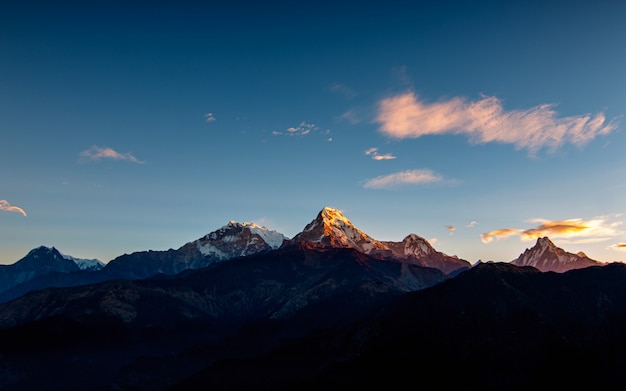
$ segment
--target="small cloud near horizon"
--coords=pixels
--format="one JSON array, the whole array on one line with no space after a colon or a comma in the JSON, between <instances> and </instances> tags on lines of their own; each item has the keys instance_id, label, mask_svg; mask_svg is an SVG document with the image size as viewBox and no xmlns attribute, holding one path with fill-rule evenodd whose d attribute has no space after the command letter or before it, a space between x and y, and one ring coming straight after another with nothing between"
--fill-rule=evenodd
<instances>
[{"instance_id":1,"label":"small cloud near horizon","mask_svg":"<svg viewBox=\"0 0 626 391\"><path fill-rule=\"evenodd\" d=\"M471 228L477 225L478 223L476 221L472 221L466 225L466 227Z\"/></svg>"},{"instance_id":2,"label":"small cloud near horizon","mask_svg":"<svg viewBox=\"0 0 626 391\"><path fill-rule=\"evenodd\" d=\"M105 147L92 146L90 149L80 152L79 156L86 158L91 160L98 161L102 159L106 159L126 161L139 164L144 163L139 160L131 153L120 153L116 151L111 148Z\"/></svg>"},{"instance_id":3,"label":"small cloud near horizon","mask_svg":"<svg viewBox=\"0 0 626 391\"><path fill-rule=\"evenodd\" d=\"M451 235L455 232L456 228L455 226L451 225L446 225L446 229L450 232L450 236Z\"/></svg>"},{"instance_id":4,"label":"small cloud near horizon","mask_svg":"<svg viewBox=\"0 0 626 391\"><path fill-rule=\"evenodd\" d=\"M606 241L620 233L616 229L622 222L609 222L607 217L600 217L590 220L583 220L579 218L554 221L543 219L532 219L527 221L540 224L534 228L526 229L507 228L495 230L481 235L481 240L485 243L490 243L495 240L515 235L519 235L521 241L531 241L542 237L559 238L567 239L570 243L585 243Z\"/></svg>"},{"instance_id":5,"label":"small cloud near horizon","mask_svg":"<svg viewBox=\"0 0 626 391\"><path fill-rule=\"evenodd\" d=\"M626 251L626 243L620 242L622 243L617 243L610 246L610 248L615 250L622 251Z\"/></svg>"},{"instance_id":6,"label":"small cloud near horizon","mask_svg":"<svg viewBox=\"0 0 626 391\"><path fill-rule=\"evenodd\" d=\"M24 216L26 217L27 215L25 211L21 208L17 206L13 205L12 205L6 200L0 200L0 210L20 213Z\"/></svg>"},{"instance_id":7,"label":"small cloud near horizon","mask_svg":"<svg viewBox=\"0 0 626 391\"><path fill-rule=\"evenodd\" d=\"M376 189L391 188L406 185L412 185L434 183L444 181L443 177L427 169L418 169L414 170L408 170L387 175L373 178L366 181L362 187Z\"/></svg>"},{"instance_id":8,"label":"small cloud near horizon","mask_svg":"<svg viewBox=\"0 0 626 391\"><path fill-rule=\"evenodd\" d=\"M494 142L512 144L518 149L527 149L531 155L535 155L539 150L545 147L553 151L565 143L569 143L581 147L598 136L608 134L617 128L616 120L608 121L602 112L594 116L587 114L577 116L559 117L552 104L542 104L526 110L505 110L497 97L484 97L476 101L469 101L461 96L433 103L428 103L422 100L412 91L380 100L376 122L380 123L380 131L389 136L400 139L409 138L417 138L425 135L466 134L472 143L480 144Z\"/></svg>"}]
</instances>

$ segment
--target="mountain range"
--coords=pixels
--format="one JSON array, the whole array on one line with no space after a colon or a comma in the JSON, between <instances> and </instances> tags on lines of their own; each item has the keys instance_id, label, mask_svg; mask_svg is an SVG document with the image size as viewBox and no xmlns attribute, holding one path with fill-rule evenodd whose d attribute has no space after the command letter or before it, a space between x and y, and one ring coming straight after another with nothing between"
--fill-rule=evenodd
<instances>
[{"instance_id":1,"label":"mountain range","mask_svg":"<svg viewBox=\"0 0 626 391\"><path fill-rule=\"evenodd\" d=\"M400 242L378 241L357 228L337 209L325 208L291 240L279 233L251 223L232 222L175 250L137 252L120 256L105 265L64 255L54 248L40 247L1 271L8 287L0 295L0 388L10 390L49 389L72 390L301 389L342 389L346 386L399 386L412 378L450 371L457 375L437 379L438 384L451 386L524 389L531 386L591 382L608 385L624 380L618 368L626 362L626 339L619 330L626 325L626 265L595 262L582 253L570 254L543 237L512 262L471 264L463 259L436 251L424 238L410 233ZM546 369L551 362L562 362L574 369L565 381ZM581 361L585 354L591 354L593 362Z\"/></svg>"}]
</instances>

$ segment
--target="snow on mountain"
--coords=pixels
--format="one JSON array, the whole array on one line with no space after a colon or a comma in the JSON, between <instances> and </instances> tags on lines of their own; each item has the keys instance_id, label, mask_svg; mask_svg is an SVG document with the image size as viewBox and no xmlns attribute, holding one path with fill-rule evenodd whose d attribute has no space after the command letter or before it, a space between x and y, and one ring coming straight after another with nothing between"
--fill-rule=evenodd
<instances>
[{"instance_id":1,"label":"snow on mountain","mask_svg":"<svg viewBox=\"0 0 626 391\"><path fill-rule=\"evenodd\" d=\"M220 228L193 242L202 255L215 257L221 260L242 256L250 255L262 251L276 249L280 247L287 238L282 234L251 222L239 223L231 220L228 224Z\"/></svg>"},{"instance_id":2,"label":"snow on mountain","mask_svg":"<svg viewBox=\"0 0 626 391\"><path fill-rule=\"evenodd\" d=\"M394 256L402 258L410 257L421 258L438 253L425 238L423 238L416 234L412 233L405 237L402 242L383 242L392 252Z\"/></svg>"},{"instance_id":3,"label":"snow on mountain","mask_svg":"<svg viewBox=\"0 0 626 391\"><path fill-rule=\"evenodd\" d=\"M383 243L369 236L354 226L339 210L328 207L324 207L315 219L305 227L303 231L295 236L291 241L295 243L307 243L316 244L339 248L353 248L363 253L368 254L378 251L384 251L389 249Z\"/></svg>"},{"instance_id":4,"label":"snow on mountain","mask_svg":"<svg viewBox=\"0 0 626 391\"><path fill-rule=\"evenodd\" d=\"M106 265L98 259L86 259L78 258L68 255L64 254L59 251L59 254L65 259L73 261L77 265L80 270L89 270L93 271L102 269Z\"/></svg>"},{"instance_id":5,"label":"snow on mountain","mask_svg":"<svg viewBox=\"0 0 626 391\"><path fill-rule=\"evenodd\" d=\"M410 234L400 242L382 241L373 238L354 226L340 211L326 206L319 213L316 219L307 225L302 232L291 239L290 243L304 245L310 247L324 247L353 248L360 252L382 259L393 259L421 266L436 268L447 274L461 269L471 268L470 263L455 256L449 256L434 249L427 240L415 234Z\"/></svg>"},{"instance_id":6,"label":"snow on mountain","mask_svg":"<svg viewBox=\"0 0 626 391\"><path fill-rule=\"evenodd\" d=\"M529 249L528 248L516 259L510 262L517 266L531 266L536 268L541 271L546 271L563 272L574 269L578 269L593 266L605 265L598 261L589 258L582 251L575 254L567 252L561 248L557 247L548 237L537 238L536 245Z\"/></svg>"}]
</instances>

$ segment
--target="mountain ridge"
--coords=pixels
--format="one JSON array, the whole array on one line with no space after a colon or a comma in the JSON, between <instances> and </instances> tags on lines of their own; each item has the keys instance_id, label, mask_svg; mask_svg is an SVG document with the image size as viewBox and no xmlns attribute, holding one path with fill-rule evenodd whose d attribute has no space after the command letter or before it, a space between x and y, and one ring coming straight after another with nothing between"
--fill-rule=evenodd
<instances>
[{"instance_id":1,"label":"mountain ridge","mask_svg":"<svg viewBox=\"0 0 626 391\"><path fill-rule=\"evenodd\" d=\"M568 252L561 248L556 246L548 237L540 237L532 248L528 248L517 258L510 262L517 266L532 266L543 272L551 271L561 273L570 270L583 268L591 266L601 266L606 264L590 258L583 252L573 253Z\"/></svg>"}]
</instances>

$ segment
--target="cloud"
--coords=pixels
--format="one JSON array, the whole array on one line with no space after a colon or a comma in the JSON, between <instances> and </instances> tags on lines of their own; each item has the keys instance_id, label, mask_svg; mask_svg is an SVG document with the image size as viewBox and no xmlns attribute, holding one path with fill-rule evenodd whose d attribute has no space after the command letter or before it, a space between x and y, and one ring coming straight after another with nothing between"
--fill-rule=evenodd
<instances>
[{"instance_id":1,"label":"cloud","mask_svg":"<svg viewBox=\"0 0 626 391\"><path fill-rule=\"evenodd\" d=\"M602 221L584 221L581 219L571 219L559 221L552 221L541 219L533 219L529 222L541 223L538 227L522 231L520 235L522 240L533 240L544 236L555 237L567 237L585 235L589 234L589 232L602 226Z\"/></svg>"},{"instance_id":2,"label":"cloud","mask_svg":"<svg viewBox=\"0 0 626 391\"><path fill-rule=\"evenodd\" d=\"M144 163L139 160L131 153L120 153L112 149L107 147L105 148L96 146L92 146L90 149L80 152L80 156L84 157L89 159L98 161L102 159L107 159L127 161L134 163Z\"/></svg>"},{"instance_id":3,"label":"cloud","mask_svg":"<svg viewBox=\"0 0 626 391\"><path fill-rule=\"evenodd\" d=\"M361 122L361 120L359 116L355 111L356 110L349 110L345 112L339 117L340 120L349 122L349 123L353 125L357 124Z\"/></svg>"},{"instance_id":4,"label":"cloud","mask_svg":"<svg viewBox=\"0 0 626 391\"><path fill-rule=\"evenodd\" d=\"M448 225L447 224L446 229L451 232L449 233L452 235L456 229L456 227L452 225Z\"/></svg>"},{"instance_id":5,"label":"cloud","mask_svg":"<svg viewBox=\"0 0 626 391\"><path fill-rule=\"evenodd\" d=\"M206 123L207 122L212 122L216 120L213 114L211 113L207 113L204 115Z\"/></svg>"},{"instance_id":6,"label":"cloud","mask_svg":"<svg viewBox=\"0 0 626 391\"><path fill-rule=\"evenodd\" d=\"M466 225L466 227L471 228L478 224L476 221L472 221Z\"/></svg>"},{"instance_id":7,"label":"cloud","mask_svg":"<svg viewBox=\"0 0 626 391\"><path fill-rule=\"evenodd\" d=\"M364 185L365 188L369 188L376 189L394 187L405 185L425 184L443 181L443 178L430 170L424 169L419 169L415 170L408 170L384 176L381 176L367 180Z\"/></svg>"},{"instance_id":8,"label":"cloud","mask_svg":"<svg viewBox=\"0 0 626 391\"><path fill-rule=\"evenodd\" d=\"M371 156L373 160L391 160L396 158L397 157L391 154L386 154L382 155L378 153L378 148L370 148L365 151L365 154Z\"/></svg>"},{"instance_id":9,"label":"cloud","mask_svg":"<svg viewBox=\"0 0 626 391\"><path fill-rule=\"evenodd\" d=\"M27 216L26 212L21 208L17 206L10 205L10 203L6 200L0 200L0 210L15 212L21 213L23 216Z\"/></svg>"},{"instance_id":10,"label":"cloud","mask_svg":"<svg viewBox=\"0 0 626 391\"><path fill-rule=\"evenodd\" d=\"M307 123L303 121L299 125L287 128L285 131L273 131L272 134L275 135L301 136L305 136L311 134L312 132L319 131L319 128L314 124ZM324 133L329 134L329 130Z\"/></svg>"},{"instance_id":11,"label":"cloud","mask_svg":"<svg viewBox=\"0 0 626 391\"><path fill-rule=\"evenodd\" d=\"M353 98L357 95L351 88L343 84L339 83L335 83L330 86L330 91L341 94L342 95L349 99Z\"/></svg>"},{"instance_id":12,"label":"cloud","mask_svg":"<svg viewBox=\"0 0 626 391\"><path fill-rule=\"evenodd\" d=\"M490 243L495 240L511 236L517 234L521 230L509 228L505 228L503 229L499 229L486 233L481 234L481 239L483 243Z\"/></svg>"},{"instance_id":13,"label":"cloud","mask_svg":"<svg viewBox=\"0 0 626 391\"><path fill-rule=\"evenodd\" d=\"M541 237L560 238L567 239L572 243L585 243L605 241L620 234L617 229L621 222L610 222L608 217L599 217L589 220L583 220L579 218L554 221L543 219L532 219L527 221L540 224L536 227L528 229L523 229L505 228L482 234L480 239L485 243L491 243L493 240L518 234L523 241L530 241Z\"/></svg>"},{"instance_id":14,"label":"cloud","mask_svg":"<svg viewBox=\"0 0 626 391\"><path fill-rule=\"evenodd\" d=\"M412 91L403 94L380 100L376 122L380 123L380 132L396 138L417 138L425 135L464 134L469 136L471 142L479 144L493 142L512 144L518 149L527 149L531 155L545 147L553 151L565 143L581 146L600 135L606 135L618 127L615 120L607 122L603 112L593 116L589 114L559 118L553 104L544 104L525 110L514 110L506 111L497 97L485 97L476 101L471 101L458 97L434 103L422 102Z\"/></svg>"},{"instance_id":15,"label":"cloud","mask_svg":"<svg viewBox=\"0 0 626 391\"><path fill-rule=\"evenodd\" d=\"M626 243L617 243L612 245L609 247L615 250L622 251L626 251Z\"/></svg>"}]
</instances>

